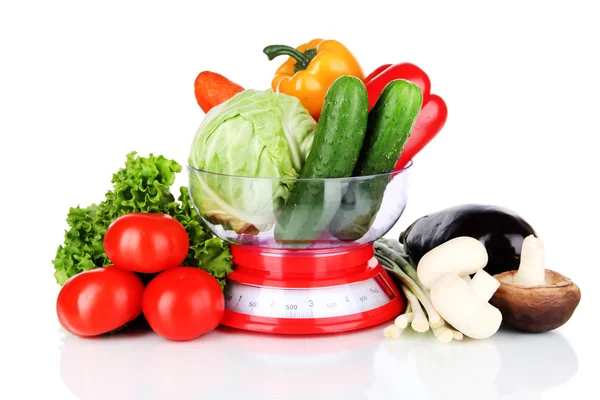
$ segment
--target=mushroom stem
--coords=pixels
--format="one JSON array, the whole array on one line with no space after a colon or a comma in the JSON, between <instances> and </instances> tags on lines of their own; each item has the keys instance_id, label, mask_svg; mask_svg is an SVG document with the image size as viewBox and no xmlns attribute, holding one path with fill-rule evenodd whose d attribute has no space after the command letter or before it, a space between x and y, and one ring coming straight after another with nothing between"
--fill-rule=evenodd
<instances>
[{"instance_id":1,"label":"mushroom stem","mask_svg":"<svg viewBox=\"0 0 600 400\"><path fill-rule=\"evenodd\" d=\"M545 284L545 251L543 242L533 235L529 235L524 240L522 246L520 264L517 272L514 277L514 284L524 286L537 286Z\"/></svg>"},{"instance_id":2,"label":"mushroom stem","mask_svg":"<svg viewBox=\"0 0 600 400\"><path fill-rule=\"evenodd\" d=\"M485 302L488 302L499 287L501 283L481 268L474 276L468 284L474 294L478 297Z\"/></svg>"},{"instance_id":3,"label":"mushroom stem","mask_svg":"<svg viewBox=\"0 0 600 400\"><path fill-rule=\"evenodd\" d=\"M479 270L470 285L460 278L456 273L447 273L443 275L436 281L431 290L431 301L440 314L453 328L474 339L485 339L496 333L502 323L502 316L499 310L484 300L493 290L493 281L488 280L489 274L483 270Z\"/></svg>"}]
</instances>

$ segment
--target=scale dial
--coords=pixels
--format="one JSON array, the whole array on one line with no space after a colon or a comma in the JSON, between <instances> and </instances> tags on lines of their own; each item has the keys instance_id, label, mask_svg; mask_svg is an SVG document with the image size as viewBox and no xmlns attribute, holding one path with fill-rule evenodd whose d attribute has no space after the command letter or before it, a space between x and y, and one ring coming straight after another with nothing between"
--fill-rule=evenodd
<instances>
[{"instance_id":1,"label":"scale dial","mask_svg":"<svg viewBox=\"0 0 600 400\"><path fill-rule=\"evenodd\" d=\"M227 283L225 295L225 309L231 312L259 317L291 319L314 319L340 317L362 313L376 309L390 303L396 296L380 274L374 277L363 281L336 286L305 288L283 288L258 286L232 281Z\"/></svg>"}]
</instances>

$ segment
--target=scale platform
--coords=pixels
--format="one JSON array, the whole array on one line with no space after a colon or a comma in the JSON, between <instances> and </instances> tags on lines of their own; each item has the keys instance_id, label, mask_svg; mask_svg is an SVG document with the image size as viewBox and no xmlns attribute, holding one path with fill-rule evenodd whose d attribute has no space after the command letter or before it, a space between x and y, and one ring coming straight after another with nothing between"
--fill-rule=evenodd
<instances>
[{"instance_id":1,"label":"scale platform","mask_svg":"<svg viewBox=\"0 0 600 400\"><path fill-rule=\"evenodd\" d=\"M344 332L373 326L393 319L405 309L406 301L385 271L376 260L372 244L355 247L317 250L269 250L258 247L231 245L235 270L229 275L225 293L225 311L222 324L229 327L258 332L280 334L318 334Z\"/></svg>"}]
</instances>

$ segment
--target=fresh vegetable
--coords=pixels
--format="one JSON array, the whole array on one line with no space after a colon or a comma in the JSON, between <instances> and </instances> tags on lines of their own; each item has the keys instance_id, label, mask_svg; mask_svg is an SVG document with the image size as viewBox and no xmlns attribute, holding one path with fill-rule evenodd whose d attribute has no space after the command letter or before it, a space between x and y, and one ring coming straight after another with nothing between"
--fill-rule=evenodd
<instances>
[{"instance_id":1,"label":"fresh vegetable","mask_svg":"<svg viewBox=\"0 0 600 400\"><path fill-rule=\"evenodd\" d=\"M500 287L489 302L499 309L506 324L522 331L539 333L556 329L565 324L571 318L581 299L581 292L579 287L568 278L557 272L545 268L545 253L543 241L530 234L523 242L521 254L521 260L518 270L508 271L494 276L500 283Z\"/></svg>"},{"instance_id":2,"label":"fresh vegetable","mask_svg":"<svg viewBox=\"0 0 600 400\"><path fill-rule=\"evenodd\" d=\"M414 319L414 313L410 312L411 313L405 313L398 316L394 321L393 325L395 326L402 332L411 324Z\"/></svg>"},{"instance_id":3,"label":"fresh vegetable","mask_svg":"<svg viewBox=\"0 0 600 400\"><path fill-rule=\"evenodd\" d=\"M463 334L474 339L485 339L496 333L502 323L502 316L499 310L490 304L488 302L499 286L499 282L481 268L475 275L470 284L454 273L445 273L436 280L430 291L431 302L442 318Z\"/></svg>"},{"instance_id":4,"label":"fresh vegetable","mask_svg":"<svg viewBox=\"0 0 600 400\"><path fill-rule=\"evenodd\" d=\"M404 287L412 293L417 298L427 314L430 327L437 327L442 325L443 321L440 315L435 309L429 298L429 293L420 286L420 283L411 278L396 262L384 255L381 248L376 249L376 257L382 266L394 277L401 282L401 286ZM410 304L414 315L412 323L420 312L417 307L417 304ZM414 268L408 264L405 264L404 268ZM417 322L415 325L418 327L421 325Z\"/></svg>"},{"instance_id":5,"label":"fresh vegetable","mask_svg":"<svg viewBox=\"0 0 600 400\"><path fill-rule=\"evenodd\" d=\"M270 60L282 55L290 57L277 70L272 81L272 89L277 92L283 93L297 97L303 105L315 119L319 119L323 108L325 96L329 88L337 78L345 75L357 77L362 80L364 75L360 64L350 51L340 42L333 40L314 39L295 48L284 45L273 45L265 47L263 51Z\"/></svg>"},{"instance_id":6,"label":"fresh vegetable","mask_svg":"<svg viewBox=\"0 0 600 400\"><path fill-rule=\"evenodd\" d=\"M371 80L377 76L382 72L392 65L393 64L385 64L378 67L374 70L367 76L363 79L363 83L364 82L366 86Z\"/></svg>"},{"instance_id":7,"label":"fresh vegetable","mask_svg":"<svg viewBox=\"0 0 600 400\"><path fill-rule=\"evenodd\" d=\"M399 79L408 80L416 84L421 88L423 95L422 108L415 123L413 131L406 144L404 149L396 163L394 170L399 170L405 167L442 129L447 119L448 111L445 101L439 96L431 93L431 84L429 76L419 67L411 63L401 63L397 64L387 64L379 67L365 78L365 82L369 96L370 107L373 107L386 86L394 80Z\"/></svg>"},{"instance_id":8,"label":"fresh vegetable","mask_svg":"<svg viewBox=\"0 0 600 400\"><path fill-rule=\"evenodd\" d=\"M448 326L444 324L444 325L435 328L431 328L435 336L443 343L449 343L454 337L453 330L451 330Z\"/></svg>"},{"instance_id":9,"label":"fresh vegetable","mask_svg":"<svg viewBox=\"0 0 600 400\"><path fill-rule=\"evenodd\" d=\"M384 337L391 339L396 339L401 335L402 331L403 330L399 329L396 325L388 325L384 330Z\"/></svg>"},{"instance_id":10,"label":"fresh vegetable","mask_svg":"<svg viewBox=\"0 0 600 400\"><path fill-rule=\"evenodd\" d=\"M545 252L544 243L533 235L529 235L523 240L520 264L518 269L514 276L513 282L515 285L526 286L532 286L545 285Z\"/></svg>"},{"instance_id":11,"label":"fresh vegetable","mask_svg":"<svg viewBox=\"0 0 600 400\"><path fill-rule=\"evenodd\" d=\"M477 239L483 243L488 253L488 262L485 269L489 274L493 275L506 271L517 269L520 261L521 246L525 237L535 233L532 227L522 218L513 211L492 205L465 204L451 207L419 218L401 233L399 241L403 244L406 252L414 264L418 263L423 256L434 248L456 237L467 236Z\"/></svg>"},{"instance_id":12,"label":"fresh vegetable","mask_svg":"<svg viewBox=\"0 0 600 400\"><path fill-rule=\"evenodd\" d=\"M150 326L156 333L165 338L177 341L185 341L194 339L213 330L219 325L224 313L224 296L218 281L205 271L195 268L185 266L169 269L159 274L149 283L144 292L142 305L144 314Z\"/></svg>"},{"instance_id":13,"label":"fresh vegetable","mask_svg":"<svg viewBox=\"0 0 600 400\"><path fill-rule=\"evenodd\" d=\"M351 176L357 162L366 132L368 115L368 99L364 85L360 79L350 76L343 76L334 81L326 95L322 115L316 131L312 148L300 175L300 179L313 178L338 178ZM291 244L309 243L316 239L325 229L335 214L340 198L332 204L327 204L328 198L325 192L324 182L318 179L297 182L275 228L275 238L281 242Z\"/></svg>"},{"instance_id":14,"label":"fresh vegetable","mask_svg":"<svg viewBox=\"0 0 600 400\"><path fill-rule=\"evenodd\" d=\"M293 188L295 180L303 169L306 158L311 148L317 124L297 98L269 90L263 91L247 89L210 111L203 120L194 137L189 157L189 165L198 170L211 172L216 174L191 173L190 189L196 206L211 223L219 224L238 233L254 234L271 228ZM274 183L268 190L252 190L253 180L226 177L218 174L258 178L283 179Z\"/></svg>"},{"instance_id":15,"label":"fresh vegetable","mask_svg":"<svg viewBox=\"0 0 600 400\"><path fill-rule=\"evenodd\" d=\"M135 273L122 270L110 265L110 267L94 269L79 274L67 280L60 290L56 304L56 308L59 321L63 328L72 334L83 337L90 337L108 333L120 328L140 315L142 311L142 298L144 287L142 280Z\"/></svg>"},{"instance_id":16,"label":"fresh vegetable","mask_svg":"<svg viewBox=\"0 0 600 400\"><path fill-rule=\"evenodd\" d=\"M355 167L353 176L365 176L392 172L394 165L394 159L401 153L405 143L410 135L423 100L421 89L413 83L406 80L395 80L386 86L374 108L369 112L368 124L364 144L361 150L359 159Z\"/></svg>"},{"instance_id":17,"label":"fresh vegetable","mask_svg":"<svg viewBox=\"0 0 600 400\"><path fill-rule=\"evenodd\" d=\"M406 167L421 150L437 136L444 126L446 122L448 114L448 109L446 103L439 95L431 94L428 101L424 104L416 120L412 133L407 142L396 164L394 170L400 170Z\"/></svg>"},{"instance_id":18,"label":"fresh vegetable","mask_svg":"<svg viewBox=\"0 0 600 400\"><path fill-rule=\"evenodd\" d=\"M421 89L422 95L422 104L425 104L429 100L431 84L430 79L426 73L422 69L415 65L410 63L400 63L389 66L370 79L366 84L369 100L369 107L373 108L388 84L396 80L407 80L415 84Z\"/></svg>"},{"instance_id":19,"label":"fresh vegetable","mask_svg":"<svg viewBox=\"0 0 600 400\"><path fill-rule=\"evenodd\" d=\"M422 93L417 85L406 80L395 80L386 86L368 117L368 124L364 142L357 162L353 172L353 176L364 176L384 174L391 172L412 130L422 104ZM378 178L352 182L343 198L339 209L329 226L329 231L339 239L351 241L362 238L370 228L379 210L386 187L391 177L390 175L383 175Z\"/></svg>"},{"instance_id":20,"label":"fresh vegetable","mask_svg":"<svg viewBox=\"0 0 600 400\"><path fill-rule=\"evenodd\" d=\"M443 274L451 271L461 277L466 277L475 273L486 266L488 259L487 251L482 243L476 239L464 236L452 239L438 246L427 253L421 258L417 266L417 270L418 278L425 288L430 289L435 281Z\"/></svg>"},{"instance_id":21,"label":"fresh vegetable","mask_svg":"<svg viewBox=\"0 0 600 400\"><path fill-rule=\"evenodd\" d=\"M430 327L434 330L446 323L436 311L430 301L429 294L420 287L420 283L415 281L406 273L392 260L384 255L388 251L382 251L382 246L375 250L376 258L385 269L390 273L392 277L399 281L399 286L408 302L405 313L397 317L393 324L384 329L384 335L386 338L395 339L406 329L409 323L414 331L423 333L428 331ZM445 340L444 336L435 335L441 340ZM410 275L415 276L417 271L413 271Z\"/></svg>"},{"instance_id":22,"label":"fresh vegetable","mask_svg":"<svg viewBox=\"0 0 600 400\"><path fill-rule=\"evenodd\" d=\"M414 319L414 313L412 312L412 308L409 303L404 313L398 316L394 321L394 325L401 329L405 329Z\"/></svg>"},{"instance_id":23,"label":"fresh vegetable","mask_svg":"<svg viewBox=\"0 0 600 400\"><path fill-rule=\"evenodd\" d=\"M396 338L410 325L415 332L427 332L430 327L434 336L442 343L448 343L453 340L463 340L464 335L476 338L482 338L495 333L499 325L497 312L487 310L494 307L486 303L500 284L480 267L471 280L466 273L459 268L454 256L462 251L474 250L480 254L482 250L483 245L474 239L457 238L449 244L433 250L421 259L425 262L420 266L427 270L418 272L400 242L383 237L374 243L375 255L380 264L395 278L399 281L399 286L409 302L409 307L393 321L396 329L387 327L383 334L388 338ZM426 279L432 279L434 284L426 285L418 276L425 273ZM481 265L481 253L478 262L469 261L467 256L463 254L462 257L472 264ZM457 286L460 296L451 296ZM462 286L457 284L456 280L461 282ZM466 274L463 278L458 273ZM474 321L480 317L481 322Z\"/></svg>"},{"instance_id":24,"label":"fresh vegetable","mask_svg":"<svg viewBox=\"0 0 600 400\"><path fill-rule=\"evenodd\" d=\"M97 204L93 204L86 208L76 207L70 209L67 219L69 229L65 232L64 243L59 246L53 263L57 282L62 285L70 278L82 272L110 265L110 262L104 250L103 241L107 229L112 222L120 216L135 212L158 212L171 215L185 227L190 243L189 250L183 264L202 268L225 284L224 279L231 271L232 266L231 257L228 246L221 240L213 236L202 224L191 203L186 186L181 188L177 202L170 189L182 167L176 162L160 156L139 157L133 152L127 155L125 166L117 171L112 178L113 188L105 194L104 200Z\"/></svg>"},{"instance_id":25,"label":"fresh vegetable","mask_svg":"<svg viewBox=\"0 0 600 400\"><path fill-rule=\"evenodd\" d=\"M458 330L451 329L453 336L453 340L463 340L464 336L461 332L457 331Z\"/></svg>"},{"instance_id":26,"label":"fresh vegetable","mask_svg":"<svg viewBox=\"0 0 600 400\"><path fill-rule=\"evenodd\" d=\"M104 246L107 257L114 265L122 269L144 273L154 273L178 266L184 261L188 253L189 241L186 231L182 224L172 217L161 213L131 213L118 217L108 228L104 237Z\"/></svg>"},{"instance_id":27,"label":"fresh vegetable","mask_svg":"<svg viewBox=\"0 0 600 400\"><path fill-rule=\"evenodd\" d=\"M402 285L402 290L410 305L413 312L413 317L411 322L411 326L414 331L419 332L425 332L430 329L429 323L427 317L425 313L421 307L418 299L406 286Z\"/></svg>"},{"instance_id":28,"label":"fresh vegetable","mask_svg":"<svg viewBox=\"0 0 600 400\"><path fill-rule=\"evenodd\" d=\"M196 100L198 104L205 113L207 113L216 106L219 105L228 100L236 94L244 90L242 86L238 85L222 75L211 71L202 71L196 78L194 84L194 91Z\"/></svg>"}]
</instances>

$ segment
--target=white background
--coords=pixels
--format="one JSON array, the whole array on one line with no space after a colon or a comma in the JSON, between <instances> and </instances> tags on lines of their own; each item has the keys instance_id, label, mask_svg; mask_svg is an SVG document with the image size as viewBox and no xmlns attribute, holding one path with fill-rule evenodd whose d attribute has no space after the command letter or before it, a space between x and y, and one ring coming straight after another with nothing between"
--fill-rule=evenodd
<instances>
[{"instance_id":1,"label":"white background","mask_svg":"<svg viewBox=\"0 0 600 400\"><path fill-rule=\"evenodd\" d=\"M599 24L595 1L539 1L465 2L393 1L344 2L300 0L292 2L58 1L3 1L0 6L0 139L2 234L0 348L0 399L125 399L270 398L411 398L536 399L590 398L596 395L598 277L598 157L600 69L598 58ZM113 173L123 165L127 152L162 154L185 164L192 137L203 116L193 97L193 81L200 70L215 70L248 88L266 89L281 59L269 62L261 51L264 46L276 43L298 45L315 37L339 39L359 58L366 73L383 63L414 62L430 74L433 91L448 102L449 117L443 132L416 158L408 209L390 235L395 236L416 218L451 205L470 202L496 204L514 209L532 224L546 243L548 267L563 272L581 286L582 303L566 326L548 335L521 335L503 331L486 342L456 342L442 348L432 336L409 336L395 343L383 342L380 328L350 335L314 340L263 337L219 331L187 344L166 343L155 336L101 341L83 341L64 334L55 318L55 299L58 292L51 261L62 238L68 207L101 201Z\"/></svg>"}]
</instances>

